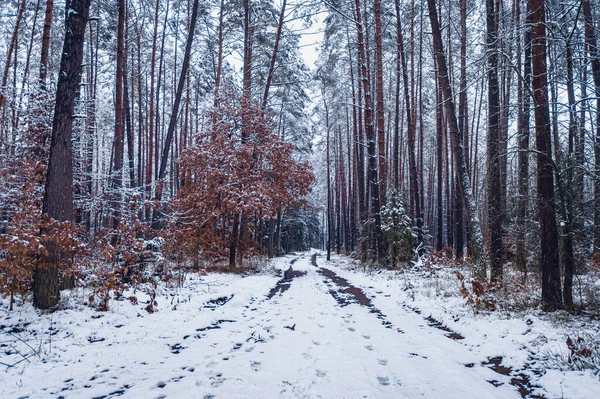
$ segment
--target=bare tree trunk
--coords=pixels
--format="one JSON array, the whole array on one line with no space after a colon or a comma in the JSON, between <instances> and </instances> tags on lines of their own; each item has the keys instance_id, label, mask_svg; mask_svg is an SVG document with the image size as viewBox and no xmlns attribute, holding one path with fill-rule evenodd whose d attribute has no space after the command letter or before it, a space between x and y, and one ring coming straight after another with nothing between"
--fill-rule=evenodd
<instances>
[{"instance_id":1,"label":"bare tree trunk","mask_svg":"<svg viewBox=\"0 0 600 399\"><path fill-rule=\"evenodd\" d=\"M466 156L467 170L469 170L469 141L468 118L466 58L467 44L467 31L466 27L467 19L467 0L461 0L460 8L461 14L461 29L460 82L459 105L459 115L458 119L459 129L463 136L463 142ZM464 218L463 211L464 206L459 190L456 190L455 201L455 209L456 243L455 250L456 258L462 260L464 256L464 244L463 239L464 229L463 222ZM456 179L456 188L461 184L458 181L459 178L457 174Z\"/></svg>"},{"instance_id":2,"label":"bare tree trunk","mask_svg":"<svg viewBox=\"0 0 600 399\"><path fill-rule=\"evenodd\" d=\"M597 47L597 41L591 9L589 0L582 0L582 2L585 24L585 32L586 42L590 58L595 89L596 103L596 130L594 148L595 160L595 164L593 176L594 188L594 254L600 253L600 53Z\"/></svg>"},{"instance_id":3,"label":"bare tree trunk","mask_svg":"<svg viewBox=\"0 0 600 399\"><path fill-rule=\"evenodd\" d=\"M138 113L138 149L137 158L138 162L137 167L137 187L143 187L144 182L143 179L143 168L145 163L145 159L143 159L144 147L144 117L143 110L144 108L142 98L142 83L141 60L141 35L140 30L136 23L136 27L137 67L137 83L138 91L137 89ZM143 211L139 218L143 220Z\"/></svg>"},{"instance_id":4,"label":"bare tree trunk","mask_svg":"<svg viewBox=\"0 0 600 399\"><path fill-rule=\"evenodd\" d=\"M125 112L125 123L127 142L128 161L129 173L130 187L136 187L134 155L134 139L132 121L131 104L129 98L128 71L127 61L128 57L129 30L128 3L126 1L124 14L125 24L125 35L123 67L124 72L123 81L123 89ZM135 86L132 83L132 92Z\"/></svg>"},{"instance_id":5,"label":"bare tree trunk","mask_svg":"<svg viewBox=\"0 0 600 399\"><path fill-rule=\"evenodd\" d=\"M283 0L282 7L280 13L277 29L275 37L275 41L268 72L263 96L262 107L264 109L266 108L268 101L269 92L272 81L274 71L280 42L284 19L287 1L288 0Z\"/></svg>"},{"instance_id":6,"label":"bare tree trunk","mask_svg":"<svg viewBox=\"0 0 600 399\"><path fill-rule=\"evenodd\" d=\"M443 228L444 224L443 217L443 144L443 104L441 92L439 85L438 73L439 69L436 66L435 71L436 93L436 136L437 180L436 178L437 188L436 192L437 204L436 208L437 212L436 219L436 250L441 251L443 247Z\"/></svg>"},{"instance_id":7,"label":"bare tree trunk","mask_svg":"<svg viewBox=\"0 0 600 399\"><path fill-rule=\"evenodd\" d=\"M252 71L252 62L253 40L253 29L250 12L250 0L243 0L244 16L244 47L243 70L243 95L248 101L251 97ZM241 135L244 136L245 132Z\"/></svg>"},{"instance_id":8,"label":"bare tree trunk","mask_svg":"<svg viewBox=\"0 0 600 399\"><path fill-rule=\"evenodd\" d=\"M7 54L6 62L2 78L2 82L0 88L0 110L2 110L4 116L4 109L6 101L6 88L8 80L10 65L12 61L12 56L17 44L19 30L26 4L26 0L22 0L18 10L14 28ZM4 127L0 126L0 129ZM0 134L0 138L2 137Z\"/></svg>"},{"instance_id":9,"label":"bare tree trunk","mask_svg":"<svg viewBox=\"0 0 600 399\"><path fill-rule=\"evenodd\" d=\"M355 229L355 234L358 240L359 252L363 261L366 253L365 246L365 241L362 237L363 225L366 211L365 202L364 149L362 127L361 93L360 84L355 84L355 80L354 69L352 59L352 51L350 45L350 39L348 36L348 49L350 61L350 73L352 92L352 97L353 113L352 111L353 125L354 155L354 163L353 167L356 178L356 185L355 194L358 204L357 210L355 218L356 222ZM359 53L357 65L358 80L360 80L360 55Z\"/></svg>"},{"instance_id":10,"label":"bare tree trunk","mask_svg":"<svg viewBox=\"0 0 600 399\"><path fill-rule=\"evenodd\" d=\"M124 43L125 39L124 35L125 15L125 0L118 0L117 47L116 66L115 101L115 121L113 151L114 150L113 164L111 176L111 196L112 200L111 209L112 214L110 227L116 229L120 223L122 194L122 175L124 148L124 139L125 127L123 90L125 78L124 75Z\"/></svg>"},{"instance_id":11,"label":"bare tree trunk","mask_svg":"<svg viewBox=\"0 0 600 399\"><path fill-rule=\"evenodd\" d=\"M378 153L379 185L379 200L380 204L386 204L387 178L387 159L385 149L385 141L384 99L383 76L383 57L382 34L381 11L381 0L374 0L375 34L375 41L376 45L375 52L376 78L375 84L376 90L376 116L378 143Z\"/></svg>"},{"instance_id":12,"label":"bare tree trunk","mask_svg":"<svg viewBox=\"0 0 600 399\"><path fill-rule=\"evenodd\" d=\"M244 0L243 4L244 8L244 48L243 71L243 90L242 107L244 107L244 103L251 101L252 91L253 46L254 34L254 28L251 16L251 7L250 0ZM238 246L244 243L244 238L247 231L247 216L242 212L239 219L239 237L234 241ZM245 143L250 133L244 118L242 118L241 135L241 143ZM243 256L243 252L242 248L236 248L238 266L242 266Z\"/></svg>"},{"instance_id":13,"label":"bare tree trunk","mask_svg":"<svg viewBox=\"0 0 600 399\"><path fill-rule=\"evenodd\" d=\"M573 75L573 58L571 40L570 36L566 42L567 84L567 88L569 108L569 126L568 149L568 155L566 167L566 190L564 184L560 191L562 198L563 222L563 262L564 270L563 293L564 305L567 310L573 310L573 277L574 271L573 224L573 193L577 193L577 189L574 184L573 174L575 165L574 144L575 137L577 134L577 121Z\"/></svg>"},{"instance_id":14,"label":"bare tree trunk","mask_svg":"<svg viewBox=\"0 0 600 399\"><path fill-rule=\"evenodd\" d=\"M45 19L42 38L42 42L40 60L40 74L39 76L40 84L45 88L46 79L48 70L48 64L49 48L51 28L52 24L53 8L53 4L54 0L47 0L46 4Z\"/></svg>"},{"instance_id":15,"label":"bare tree trunk","mask_svg":"<svg viewBox=\"0 0 600 399\"><path fill-rule=\"evenodd\" d=\"M411 208L414 212L413 215L417 228L417 240L420 245L423 241L422 228L423 222L423 218L421 206L419 181L415 155L416 139L415 119L413 118L411 106L410 89L408 78L408 71L404 49L404 42L400 14L399 0L396 0L397 44L397 55L402 68L402 73L407 121L408 150L409 164L410 194Z\"/></svg>"},{"instance_id":16,"label":"bare tree trunk","mask_svg":"<svg viewBox=\"0 0 600 399\"><path fill-rule=\"evenodd\" d=\"M554 173L552 159L552 152L548 95L546 56L545 7L544 0L530 0L532 32L532 80L534 103L536 132L538 201L541 245L542 297L542 310L547 311L553 311L562 308L562 301L560 281L560 272L558 252L558 237L556 221L554 198Z\"/></svg>"},{"instance_id":17,"label":"bare tree trunk","mask_svg":"<svg viewBox=\"0 0 600 399\"><path fill-rule=\"evenodd\" d=\"M49 160L42 213L52 219L63 222L70 222L74 221L73 206L73 165L72 140L73 113L82 73L83 47L85 31L89 12L90 0L70 0L69 9L75 11L66 13L65 36L58 81ZM50 241L46 247L48 254L36 265L33 282L34 306L41 309L48 309L57 305L59 298L59 279L58 264L61 255L56 242Z\"/></svg>"},{"instance_id":18,"label":"bare tree trunk","mask_svg":"<svg viewBox=\"0 0 600 399\"><path fill-rule=\"evenodd\" d=\"M218 105L217 104L217 100L219 96L220 84L221 80L223 57L223 52L224 28L223 24L224 16L224 0L221 0L220 4L219 13L218 43L217 66L215 79L214 100L214 106Z\"/></svg>"},{"instance_id":19,"label":"bare tree trunk","mask_svg":"<svg viewBox=\"0 0 600 399\"><path fill-rule=\"evenodd\" d=\"M159 13L160 0L156 0L155 7L154 23L150 69L150 86L148 118L148 133L146 145L146 159L145 182L145 188L146 200L150 200L151 197L153 168L154 135L155 103L155 75L157 44ZM145 219L149 220L151 216L151 208L146 206Z\"/></svg>"},{"instance_id":20,"label":"bare tree trunk","mask_svg":"<svg viewBox=\"0 0 600 399\"><path fill-rule=\"evenodd\" d=\"M499 96L497 35L496 16L494 0L486 0L487 41L488 79L488 166L488 221L490 240L491 282L502 284L503 271L502 264L502 196L500 158L500 107Z\"/></svg>"},{"instance_id":21,"label":"bare tree trunk","mask_svg":"<svg viewBox=\"0 0 600 399\"><path fill-rule=\"evenodd\" d=\"M366 48L360 6L359 0L355 0L356 21L359 57L359 63L361 71L360 75L363 83L364 107L364 119L366 138L368 143L367 150L369 160L368 167L368 183L370 187L371 203L371 215L374 220L374 225L371 230L371 243L375 258L379 260L383 260L384 255L380 216L379 177L377 167L377 154L375 146L375 134L373 112L373 102L371 92L371 82L366 53Z\"/></svg>"},{"instance_id":22,"label":"bare tree trunk","mask_svg":"<svg viewBox=\"0 0 600 399\"><path fill-rule=\"evenodd\" d=\"M524 52L523 79L518 80L518 101L519 106L518 125L518 191L516 223L516 264L518 269L524 273L523 278L526 282L528 267L528 253L526 243L526 221L529 198L529 130L530 99L529 90L531 83L531 30L527 26L522 38L518 37L517 44L518 64L518 74L521 75L520 48L521 39L525 45ZM520 10L517 10L517 17L520 18ZM518 19L515 24L520 27ZM527 89L523 91L523 85ZM520 2L517 0L517 7Z\"/></svg>"},{"instance_id":23,"label":"bare tree trunk","mask_svg":"<svg viewBox=\"0 0 600 399\"><path fill-rule=\"evenodd\" d=\"M198 11L198 6L199 0L194 0L192 11L190 31L187 38L181 73L179 76L179 80L171 114L168 128L162 153L158 176L158 180L155 195L155 200L160 201L162 197L162 181L165 177L168 159L179 112L181 100L189 66L189 62L194 35ZM153 227L157 228L160 221L158 217L153 217Z\"/></svg>"},{"instance_id":24,"label":"bare tree trunk","mask_svg":"<svg viewBox=\"0 0 600 399\"><path fill-rule=\"evenodd\" d=\"M465 205L466 203L467 216L472 237L474 276L480 281L486 281L486 273L485 254L483 244L483 239L479 222L475 203L473 199L471 184L468 172L462 141L456 118L456 113L448 71L445 58L437 12L435 5L435 0L428 0L428 6L433 38L433 46L439 72L439 79L447 116L454 156L455 166L456 170L460 177L460 188Z\"/></svg>"}]
</instances>

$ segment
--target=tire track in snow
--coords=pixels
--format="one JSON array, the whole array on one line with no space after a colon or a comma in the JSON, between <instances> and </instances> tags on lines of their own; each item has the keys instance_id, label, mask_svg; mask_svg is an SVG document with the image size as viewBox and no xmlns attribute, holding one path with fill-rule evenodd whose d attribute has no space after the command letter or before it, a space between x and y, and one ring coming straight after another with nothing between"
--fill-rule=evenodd
<instances>
[{"instance_id":1,"label":"tire track in snow","mask_svg":"<svg viewBox=\"0 0 600 399\"><path fill-rule=\"evenodd\" d=\"M312 256L311 261L312 265L318 268L317 273L325 277L324 282L328 286L330 295L336 300L340 307L344 307L350 304L357 304L369 308L369 312L375 315L381 322L383 326L389 329L393 329L394 327L385 314L375 307L372 302L361 289L351 284L345 279L341 277L331 270L323 267L319 267L316 261L316 256ZM396 327L396 331L402 334L405 332Z\"/></svg>"}]
</instances>

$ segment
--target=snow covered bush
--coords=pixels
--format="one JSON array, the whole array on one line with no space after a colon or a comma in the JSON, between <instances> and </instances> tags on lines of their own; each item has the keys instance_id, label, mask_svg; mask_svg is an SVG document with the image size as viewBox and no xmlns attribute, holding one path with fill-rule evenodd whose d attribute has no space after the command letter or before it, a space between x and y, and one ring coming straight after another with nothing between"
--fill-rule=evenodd
<instances>
[{"instance_id":1,"label":"snow covered bush","mask_svg":"<svg viewBox=\"0 0 600 399\"><path fill-rule=\"evenodd\" d=\"M413 256L413 231L412 222L405 209L404 203L400 197L399 193L394 190L388 194L388 201L382 208L380 212L381 218L381 228L385 239L391 251L391 263L393 268L398 262L404 263L409 261Z\"/></svg>"}]
</instances>

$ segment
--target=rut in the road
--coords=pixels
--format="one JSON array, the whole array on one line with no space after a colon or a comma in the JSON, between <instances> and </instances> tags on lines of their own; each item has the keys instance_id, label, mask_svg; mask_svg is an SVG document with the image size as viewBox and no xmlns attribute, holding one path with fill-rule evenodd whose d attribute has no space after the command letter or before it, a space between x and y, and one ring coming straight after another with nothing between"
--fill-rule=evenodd
<instances>
[{"instance_id":1,"label":"rut in the road","mask_svg":"<svg viewBox=\"0 0 600 399\"><path fill-rule=\"evenodd\" d=\"M350 304L357 304L369 308L369 312L375 314L376 316L386 328L392 329L393 325L381 311L374 306L370 298L359 288L351 284L345 279L341 277L331 270L323 267L319 267L317 272L325 277L325 283L329 288L329 292L342 308ZM312 264L318 268L315 255L311 260ZM395 329L400 333L405 333L399 328Z\"/></svg>"},{"instance_id":2,"label":"rut in the road","mask_svg":"<svg viewBox=\"0 0 600 399\"><path fill-rule=\"evenodd\" d=\"M271 299L278 293L283 293L289 289L294 278L306 275L306 272L299 271L297 270L293 270L292 265L300 258L295 258L290 262L290 266L284 273L284 277L280 280L277 283L270 291L267 295L267 299Z\"/></svg>"}]
</instances>

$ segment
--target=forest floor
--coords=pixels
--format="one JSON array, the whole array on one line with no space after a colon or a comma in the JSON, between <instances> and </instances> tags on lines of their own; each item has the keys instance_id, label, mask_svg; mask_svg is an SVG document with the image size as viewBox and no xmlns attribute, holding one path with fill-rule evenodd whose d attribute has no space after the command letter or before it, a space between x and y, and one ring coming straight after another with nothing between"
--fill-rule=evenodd
<instances>
[{"instance_id":1,"label":"forest floor","mask_svg":"<svg viewBox=\"0 0 600 399\"><path fill-rule=\"evenodd\" d=\"M546 315L538 310L475 312L459 292L461 285L451 269L372 272L361 268L349 258L335 256L328 263L321 253L313 252L279 258L255 274L246 276L214 273L187 276L182 288L158 285L156 313L146 312L145 294L137 290L138 305L125 300L111 300L109 310L101 313L83 305L89 292L75 290L62 300L62 309L50 314L40 314L27 303L8 313L6 300L0 303L0 398L250 398L513 398L529 397L562 398L598 398L600 378L589 370L567 370L567 336L599 341L599 322L586 318L574 318L566 314Z\"/></svg>"}]
</instances>

